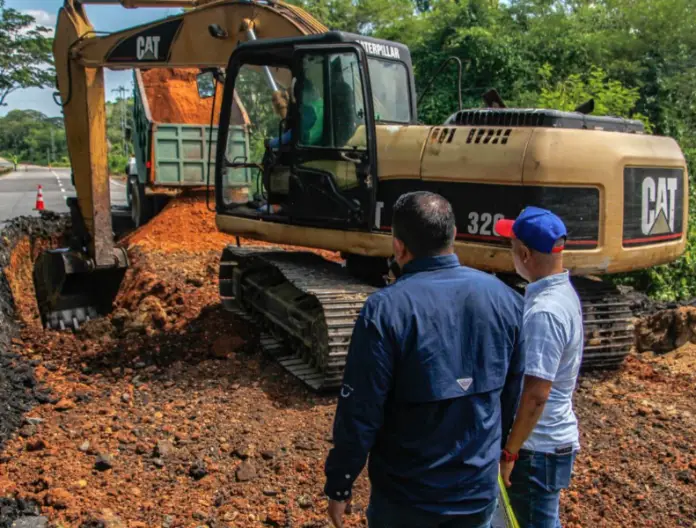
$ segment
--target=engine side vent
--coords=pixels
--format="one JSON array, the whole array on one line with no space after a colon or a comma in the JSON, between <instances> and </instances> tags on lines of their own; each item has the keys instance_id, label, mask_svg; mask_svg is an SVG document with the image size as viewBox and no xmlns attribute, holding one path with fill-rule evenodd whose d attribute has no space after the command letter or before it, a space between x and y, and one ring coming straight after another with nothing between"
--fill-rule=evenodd
<instances>
[{"instance_id":1,"label":"engine side vent","mask_svg":"<svg viewBox=\"0 0 696 528\"><path fill-rule=\"evenodd\" d=\"M472 128L469 132L466 142L468 144L472 143L477 144L497 144L506 145L512 132L512 129L492 128Z\"/></svg>"},{"instance_id":2,"label":"engine side vent","mask_svg":"<svg viewBox=\"0 0 696 528\"><path fill-rule=\"evenodd\" d=\"M563 112L554 110L536 109L494 108L496 109L471 109L463 110L454 114L446 121L445 125L485 127L530 127L598 130L629 133L644 133L644 126L641 121L614 117L587 115L575 112Z\"/></svg>"}]
</instances>

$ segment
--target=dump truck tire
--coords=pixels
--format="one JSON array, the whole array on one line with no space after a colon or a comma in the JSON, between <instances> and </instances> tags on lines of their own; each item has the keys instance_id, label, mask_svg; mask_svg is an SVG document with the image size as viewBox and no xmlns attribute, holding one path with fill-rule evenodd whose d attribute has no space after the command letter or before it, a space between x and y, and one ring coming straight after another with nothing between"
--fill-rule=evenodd
<instances>
[{"instance_id":1,"label":"dump truck tire","mask_svg":"<svg viewBox=\"0 0 696 528\"><path fill-rule=\"evenodd\" d=\"M131 195L131 217L136 228L139 228L150 220L152 216L152 199L146 195L144 186L138 182L137 177L131 177L129 180L130 186L132 190Z\"/></svg>"}]
</instances>

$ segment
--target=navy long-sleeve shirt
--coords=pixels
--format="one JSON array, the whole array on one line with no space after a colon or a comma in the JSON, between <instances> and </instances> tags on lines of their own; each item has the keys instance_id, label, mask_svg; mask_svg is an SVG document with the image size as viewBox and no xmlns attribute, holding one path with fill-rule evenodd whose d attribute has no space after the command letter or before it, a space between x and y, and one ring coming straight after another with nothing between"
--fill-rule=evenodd
<instances>
[{"instance_id":1,"label":"navy long-sleeve shirt","mask_svg":"<svg viewBox=\"0 0 696 528\"><path fill-rule=\"evenodd\" d=\"M369 474L372 485L396 504L407 503L424 510L446 514L474 514L486 508L496 497L498 466L502 446L511 427L522 386L524 361L519 346L523 301L520 295L491 275L460 265L455 254L413 260L404 267L404 274L392 285L370 296L363 308L354 328L334 424L334 446L327 457L325 494L332 499L343 500L350 497L353 483L370 455Z\"/></svg>"}]
</instances>

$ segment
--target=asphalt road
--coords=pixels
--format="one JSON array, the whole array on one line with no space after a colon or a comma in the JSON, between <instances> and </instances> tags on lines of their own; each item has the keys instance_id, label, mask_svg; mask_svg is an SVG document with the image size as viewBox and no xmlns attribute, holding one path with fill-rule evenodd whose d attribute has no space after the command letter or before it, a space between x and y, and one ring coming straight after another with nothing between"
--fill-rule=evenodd
<instances>
[{"instance_id":1,"label":"asphalt road","mask_svg":"<svg viewBox=\"0 0 696 528\"><path fill-rule=\"evenodd\" d=\"M70 169L51 169L40 167L29 166L23 167L18 171L0 177L0 224L12 218L25 215L30 216L36 216L40 215L35 209L38 186L42 185L45 209L61 213L67 213L66 198L75 196L75 190L71 182ZM111 180L111 195L112 207L126 207L125 190L125 185L119 181Z\"/></svg>"}]
</instances>

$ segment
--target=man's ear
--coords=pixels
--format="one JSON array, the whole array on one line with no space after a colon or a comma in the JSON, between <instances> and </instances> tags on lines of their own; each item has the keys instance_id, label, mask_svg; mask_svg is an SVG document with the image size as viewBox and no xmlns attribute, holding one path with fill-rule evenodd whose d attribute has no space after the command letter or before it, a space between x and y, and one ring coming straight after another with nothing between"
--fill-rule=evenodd
<instances>
[{"instance_id":1,"label":"man's ear","mask_svg":"<svg viewBox=\"0 0 696 528\"><path fill-rule=\"evenodd\" d=\"M396 258L400 260L404 255L405 250L405 246L403 242L397 238L393 236L393 248Z\"/></svg>"},{"instance_id":2,"label":"man's ear","mask_svg":"<svg viewBox=\"0 0 696 528\"><path fill-rule=\"evenodd\" d=\"M532 253L530 249L525 245L521 244L521 254L522 260L525 264L526 263L531 259L532 255Z\"/></svg>"}]
</instances>

